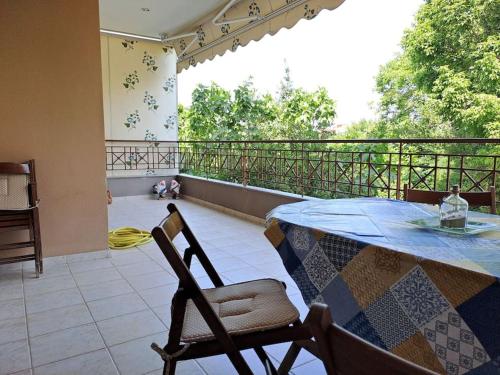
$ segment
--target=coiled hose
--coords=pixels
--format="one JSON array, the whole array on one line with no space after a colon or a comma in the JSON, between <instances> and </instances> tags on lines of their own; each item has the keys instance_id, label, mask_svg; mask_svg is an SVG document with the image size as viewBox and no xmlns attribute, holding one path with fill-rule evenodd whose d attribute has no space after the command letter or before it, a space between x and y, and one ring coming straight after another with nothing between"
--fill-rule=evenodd
<instances>
[{"instance_id":1,"label":"coiled hose","mask_svg":"<svg viewBox=\"0 0 500 375\"><path fill-rule=\"evenodd\" d=\"M112 249L126 249L131 248L137 246L146 244L152 241L152 236L150 232L131 227L121 227L108 232L108 246Z\"/></svg>"}]
</instances>

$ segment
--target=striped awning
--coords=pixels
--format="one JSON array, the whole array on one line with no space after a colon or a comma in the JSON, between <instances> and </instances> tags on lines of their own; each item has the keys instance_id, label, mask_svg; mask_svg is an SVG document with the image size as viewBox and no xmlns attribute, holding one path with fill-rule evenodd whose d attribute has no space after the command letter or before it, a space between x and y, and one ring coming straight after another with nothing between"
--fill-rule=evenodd
<instances>
[{"instance_id":1,"label":"striped awning","mask_svg":"<svg viewBox=\"0 0 500 375\"><path fill-rule=\"evenodd\" d=\"M253 40L260 40L264 35L269 34L273 35L283 27L291 28L301 19L311 19L315 17L324 9L333 10L345 1L343 0L234 0L229 2L230 8L226 7L212 13L196 24L182 30L173 35L163 35L162 39L165 44L173 47L176 51L178 58L177 68L178 72L219 55L223 55L228 50L234 51L240 46L244 46Z\"/></svg>"}]
</instances>

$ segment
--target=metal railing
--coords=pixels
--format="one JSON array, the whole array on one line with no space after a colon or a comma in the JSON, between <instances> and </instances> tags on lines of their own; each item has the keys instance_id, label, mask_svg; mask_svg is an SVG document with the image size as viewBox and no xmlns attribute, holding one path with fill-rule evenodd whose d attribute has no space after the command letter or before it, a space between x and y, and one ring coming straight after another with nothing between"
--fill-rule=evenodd
<instances>
[{"instance_id":1,"label":"metal railing","mask_svg":"<svg viewBox=\"0 0 500 375\"><path fill-rule=\"evenodd\" d=\"M167 142L129 141L106 141L107 171L122 170L145 170L152 174L159 169L178 169L183 173L273 189L304 195L333 198L339 197L376 196L401 199L404 183L413 188L432 190L449 190L452 184L459 184L463 191L485 191L491 186L500 186L500 139L377 139L379 140L255 141L175 141Z\"/></svg>"}]
</instances>

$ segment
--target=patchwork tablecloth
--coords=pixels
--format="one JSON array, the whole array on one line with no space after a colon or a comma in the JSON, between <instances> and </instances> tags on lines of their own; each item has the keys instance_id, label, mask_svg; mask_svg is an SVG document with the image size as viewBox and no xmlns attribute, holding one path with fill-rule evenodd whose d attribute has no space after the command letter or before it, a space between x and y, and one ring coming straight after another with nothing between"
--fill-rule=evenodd
<instances>
[{"instance_id":1,"label":"patchwork tablecloth","mask_svg":"<svg viewBox=\"0 0 500 375\"><path fill-rule=\"evenodd\" d=\"M498 224L495 230L472 236L459 236L410 226L406 221L437 215L436 209L431 206L384 199L362 198L302 202L281 206L269 213L266 235L278 251L288 272L297 284L306 303L321 302L330 306L334 320L343 327L378 346L420 365L441 373L456 374L500 374L500 218L496 215L470 213L475 221L485 221Z\"/></svg>"}]
</instances>

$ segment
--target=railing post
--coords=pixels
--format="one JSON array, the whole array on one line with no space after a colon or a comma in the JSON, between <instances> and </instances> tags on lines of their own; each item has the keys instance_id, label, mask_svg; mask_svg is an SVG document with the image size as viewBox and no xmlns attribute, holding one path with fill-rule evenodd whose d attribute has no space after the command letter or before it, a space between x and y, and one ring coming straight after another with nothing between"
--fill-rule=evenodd
<instances>
[{"instance_id":1,"label":"railing post","mask_svg":"<svg viewBox=\"0 0 500 375\"><path fill-rule=\"evenodd\" d=\"M205 142L205 150L203 154L203 166L206 179L208 179L207 164L208 148L208 144L209 143Z\"/></svg>"},{"instance_id":2,"label":"railing post","mask_svg":"<svg viewBox=\"0 0 500 375\"><path fill-rule=\"evenodd\" d=\"M401 199L401 183L402 163L402 150L403 144L400 140L399 144L398 161L397 170L397 174L396 195L396 199Z\"/></svg>"},{"instance_id":3,"label":"railing post","mask_svg":"<svg viewBox=\"0 0 500 375\"><path fill-rule=\"evenodd\" d=\"M244 148L242 154L241 166L242 170L242 184L245 188L248 184L249 177L248 174L248 151L247 142L244 142Z\"/></svg>"},{"instance_id":4,"label":"railing post","mask_svg":"<svg viewBox=\"0 0 500 375\"><path fill-rule=\"evenodd\" d=\"M304 164L305 160L304 151L304 142L301 142L301 154L302 152L301 159L301 196L304 196Z\"/></svg>"}]
</instances>

